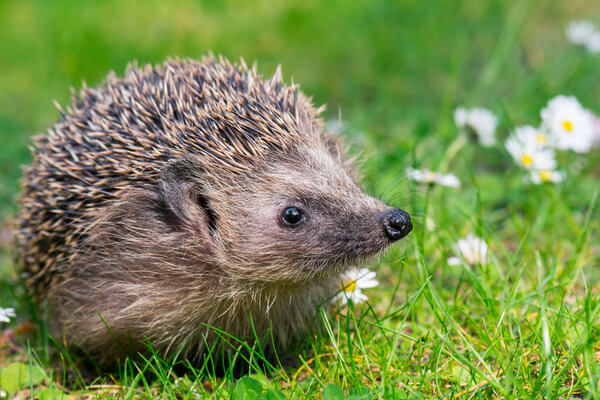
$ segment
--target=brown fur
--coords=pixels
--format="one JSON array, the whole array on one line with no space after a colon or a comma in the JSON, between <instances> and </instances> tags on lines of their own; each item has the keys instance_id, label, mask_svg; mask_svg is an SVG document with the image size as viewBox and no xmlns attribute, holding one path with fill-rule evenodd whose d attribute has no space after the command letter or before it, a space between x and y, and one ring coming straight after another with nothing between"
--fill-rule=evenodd
<instances>
[{"instance_id":1,"label":"brown fur","mask_svg":"<svg viewBox=\"0 0 600 400\"><path fill-rule=\"evenodd\" d=\"M53 333L85 348L101 360L109 363L126 353L143 350L139 340L147 339L167 355L183 346L184 355L193 358L201 355L215 340L214 326L244 340L253 335L252 324L259 338L272 326L277 342L282 346L308 326L318 305L338 290L343 270L383 250L390 242L383 233L379 216L389 207L362 192L353 179L352 168L336 138L324 133L320 113L296 87L283 85L279 70L272 79L265 81L253 69L208 57L200 61L169 61L160 66L130 67L122 80L110 74L104 86L92 89L85 87L46 135L37 139L33 165L26 170L18 222L18 256L26 274L27 284L38 301L49 304ZM293 205L308 211L308 218L300 229L281 225L280 210Z\"/></svg>"}]
</instances>

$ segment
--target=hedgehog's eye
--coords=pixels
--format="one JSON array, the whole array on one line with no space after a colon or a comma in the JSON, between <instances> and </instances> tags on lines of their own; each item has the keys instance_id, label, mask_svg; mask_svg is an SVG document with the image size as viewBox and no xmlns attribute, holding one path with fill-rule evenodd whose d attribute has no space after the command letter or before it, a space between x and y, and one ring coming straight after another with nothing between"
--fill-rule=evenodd
<instances>
[{"instance_id":1,"label":"hedgehog's eye","mask_svg":"<svg viewBox=\"0 0 600 400\"><path fill-rule=\"evenodd\" d=\"M281 215L281 218L285 225L292 227L294 227L298 225L305 220L306 216L304 212L300 209L292 206L284 209Z\"/></svg>"}]
</instances>

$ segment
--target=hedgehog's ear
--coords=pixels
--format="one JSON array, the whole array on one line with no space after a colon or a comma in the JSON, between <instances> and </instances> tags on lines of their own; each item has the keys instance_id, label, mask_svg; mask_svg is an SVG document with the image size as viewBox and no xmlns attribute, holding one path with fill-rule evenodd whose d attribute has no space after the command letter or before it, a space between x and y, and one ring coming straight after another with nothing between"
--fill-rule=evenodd
<instances>
[{"instance_id":1,"label":"hedgehog's ear","mask_svg":"<svg viewBox=\"0 0 600 400\"><path fill-rule=\"evenodd\" d=\"M196 229L208 239L210 238L211 232L214 228L214 215L208 205L208 201L203 196L201 184L201 171L196 165L189 161L185 160L178 160L168 164L161 172L160 181L160 185L163 197L170 212L174 214L179 221Z\"/></svg>"}]
</instances>

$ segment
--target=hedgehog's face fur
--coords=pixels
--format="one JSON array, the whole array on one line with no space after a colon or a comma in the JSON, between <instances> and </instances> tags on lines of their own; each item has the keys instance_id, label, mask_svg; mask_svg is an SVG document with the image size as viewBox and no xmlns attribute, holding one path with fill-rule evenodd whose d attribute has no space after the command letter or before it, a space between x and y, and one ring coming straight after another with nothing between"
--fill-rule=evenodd
<instances>
[{"instance_id":1,"label":"hedgehog's face fur","mask_svg":"<svg viewBox=\"0 0 600 400\"><path fill-rule=\"evenodd\" d=\"M187 187L193 194L180 193L183 197L197 199L188 203L171 198L171 206L179 214L190 216L187 225L198 232L205 247L195 248L213 256L214 262L232 278L247 281L267 283L305 281L338 273L344 269L380 252L393 242L409 233L412 227L407 215L403 214L402 226L396 226L395 235L390 234L385 215L395 210L363 192L356 184L350 172L329 148L301 146L285 157L277 156L251 171L235 176L217 175L217 171L206 173L189 165L183 167L196 171L187 179L174 179L180 187ZM168 184L163 184L164 190L178 191ZM170 179L163 174L163 180Z\"/></svg>"}]
</instances>

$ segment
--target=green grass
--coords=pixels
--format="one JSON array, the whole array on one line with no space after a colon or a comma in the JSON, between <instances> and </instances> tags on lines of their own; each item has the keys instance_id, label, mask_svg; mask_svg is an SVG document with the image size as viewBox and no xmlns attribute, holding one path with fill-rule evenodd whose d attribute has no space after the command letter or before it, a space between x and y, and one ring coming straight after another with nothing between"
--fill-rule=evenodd
<instances>
[{"instance_id":1,"label":"green grass","mask_svg":"<svg viewBox=\"0 0 600 400\"><path fill-rule=\"evenodd\" d=\"M152 1L54 2L27 0L0 2L0 220L7 227L15 210L20 166L29 162L30 135L42 132L59 116L51 101L68 104L70 87L99 83L110 69L122 74L128 61L158 62L168 56L199 57L209 50L236 59L257 60L260 71L269 76L280 62L287 81L292 77L319 104L328 103L325 119L343 119L342 133L362 156L365 188L412 213L416 230L373 266L382 285L367 292L370 302L317 315L324 324L296 348L300 361L283 365L261 362L258 350L247 370L217 374L211 364L195 369L183 362L152 357L145 362L127 362L111 373L94 372L79 376L80 360L44 335L43 325L22 340L22 349L0 348L0 369L16 361L41 366L42 375L20 386L51 399L64 392L74 397L252 398L257 385L274 397L312 399L327 391L326 399L336 399L336 386L347 394L372 398L600 398L600 183L600 151L585 155L561 154L559 163L579 170L558 186L528 186L501 146L485 148L470 142L450 153L458 134L451 115L457 105L490 107L502 120L497 134L501 142L515 125L539 123L539 110L556 94L576 95L582 104L600 114L600 59L568 44L563 31L569 19L588 18L600 25L600 3L585 1L358 1L290 1L273 4L269 1ZM15 306L18 316L13 328L33 314L8 252L7 242L0 249L0 306ZM488 240L490 259L486 266L450 267L446 262L457 239L472 231ZM410 165L444 169L457 175L463 183L459 190L438 187L424 188L406 180L404 170Z\"/></svg>"}]
</instances>

